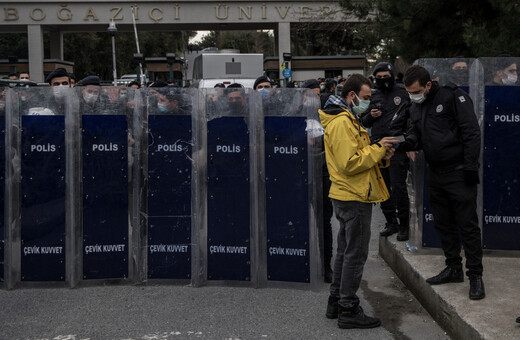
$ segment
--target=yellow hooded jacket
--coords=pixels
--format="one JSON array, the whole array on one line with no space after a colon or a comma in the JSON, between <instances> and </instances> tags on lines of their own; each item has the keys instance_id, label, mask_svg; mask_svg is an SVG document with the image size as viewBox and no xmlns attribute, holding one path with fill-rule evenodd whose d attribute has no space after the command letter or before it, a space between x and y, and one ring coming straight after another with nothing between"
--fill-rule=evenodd
<instances>
[{"instance_id":1,"label":"yellow hooded jacket","mask_svg":"<svg viewBox=\"0 0 520 340\"><path fill-rule=\"evenodd\" d=\"M389 194L381 174L379 167L387 167L389 162L382 159L387 151L379 142L371 145L368 133L358 122L348 108L341 106L333 106L332 110L329 106L322 110L319 110L320 120L325 131L324 142L327 166L332 184L329 193L330 198L343 201L355 201L368 203L381 202L389 199Z\"/></svg>"}]
</instances>

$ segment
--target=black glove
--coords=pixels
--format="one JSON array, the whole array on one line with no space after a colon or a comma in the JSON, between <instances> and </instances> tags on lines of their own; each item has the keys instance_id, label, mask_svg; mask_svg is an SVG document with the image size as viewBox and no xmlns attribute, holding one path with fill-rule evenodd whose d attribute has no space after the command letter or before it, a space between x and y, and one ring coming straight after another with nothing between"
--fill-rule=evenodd
<instances>
[{"instance_id":1,"label":"black glove","mask_svg":"<svg viewBox=\"0 0 520 340\"><path fill-rule=\"evenodd\" d=\"M466 184L471 185L480 184L478 171L468 170L464 170L464 179Z\"/></svg>"}]
</instances>

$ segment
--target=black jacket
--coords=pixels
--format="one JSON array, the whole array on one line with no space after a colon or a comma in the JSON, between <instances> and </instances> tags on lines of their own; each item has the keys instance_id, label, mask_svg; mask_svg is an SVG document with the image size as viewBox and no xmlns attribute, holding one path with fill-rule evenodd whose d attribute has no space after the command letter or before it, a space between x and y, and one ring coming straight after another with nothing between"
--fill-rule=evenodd
<instances>
[{"instance_id":1,"label":"black jacket","mask_svg":"<svg viewBox=\"0 0 520 340\"><path fill-rule=\"evenodd\" d=\"M372 89L371 108L375 108L379 105L382 112L381 116L376 118L372 117L369 110L363 114L361 121L364 127L371 128L371 140L377 140L387 136L401 135L405 133L407 130L397 131L391 131L390 127L392 120L397 112L409 103L409 95L401 84L395 84L388 92L384 92L378 89Z\"/></svg>"},{"instance_id":2,"label":"black jacket","mask_svg":"<svg viewBox=\"0 0 520 340\"><path fill-rule=\"evenodd\" d=\"M428 163L434 171L445 172L461 169L472 171L478 171L481 146L481 131L473 107L472 101L468 95L454 84L450 84L440 87L437 82L433 82L432 88L428 93L424 102L420 104L412 103L409 108L410 120L410 127L404 143L398 147L407 150L422 149Z\"/></svg>"}]
</instances>

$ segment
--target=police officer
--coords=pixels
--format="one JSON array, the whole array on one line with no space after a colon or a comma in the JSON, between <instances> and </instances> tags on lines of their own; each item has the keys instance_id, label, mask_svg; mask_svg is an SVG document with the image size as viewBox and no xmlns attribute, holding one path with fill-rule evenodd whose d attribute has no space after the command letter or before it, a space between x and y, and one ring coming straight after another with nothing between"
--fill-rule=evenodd
<instances>
[{"instance_id":1,"label":"police officer","mask_svg":"<svg viewBox=\"0 0 520 340\"><path fill-rule=\"evenodd\" d=\"M404 109L409 103L408 95L402 84L395 84L393 69L391 63L381 62L374 67L373 74L375 81L375 87L372 91L372 109L363 115L361 119L363 125L367 128L371 128L371 141L377 141L386 136L394 136L403 135L406 131L404 125L398 129L390 129L392 121L397 112ZM397 241L405 241L409 239L409 213L410 207L406 183L407 174L409 162L405 152L397 148L389 167L380 170L391 197L386 201L381 203L381 208L386 220L385 228L380 232L380 236L388 236L398 232Z\"/></svg>"},{"instance_id":2,"label":"police officer","mask_svg":"<svg viewBox=\"0 0 520 340\"><path fill-rule=\"evenodd\" d=\"M431 81L429 72L423 67L416 65L408 69L404 78L404 84L412 102L410 109L411 126L405 141L400 146L405 151L411 144L416 149L422 149L429 166L428 179L429 198L433 214L435 228L440 238L445 257L446 268L437 275L426 280L430 285L464 281L461 253L461 237L466 259L467 276L470 280L469 298L476 300L486 297L482 276L483 269L482 260L481 232L478 225L477 204L477 192L479 161L481 142L481 133L471 100L467 94L451 83L441 87L437 82Z\"/></svg>"}]
</instances>

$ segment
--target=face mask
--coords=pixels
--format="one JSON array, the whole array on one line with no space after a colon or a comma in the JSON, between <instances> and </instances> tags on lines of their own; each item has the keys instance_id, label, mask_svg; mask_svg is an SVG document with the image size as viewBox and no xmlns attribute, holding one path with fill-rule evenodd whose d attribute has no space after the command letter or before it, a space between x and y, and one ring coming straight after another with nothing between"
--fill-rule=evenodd
<instances>
[{"instance_id":1,"label":"face mask","mask_svg":"<svg viewBox=\"0 0 520 340\"><path fill-rule=\"evenodd\" d=\"M83 97L86 103L91 104L95 103L98 97L98 95L86 93L86 94L83 95Z\"/></svg>"},{"instance_id":2,"label":"face mask","mask_svg":"<svg viewBox=\"0 0 520 340\"><path fill-rule=\"evenodd\" d=\"M415 103L419 104L423 102L426 99L425 94L424 92L420 94L409 94L410 100ZM426 93L426 90L425 91Z\"/></svg>"},{"instance_id":3,"label":"face mask","mask_svg":"<svg viewBox=\"0 0 520 340\"><path fill-rule=\"evenodd\" d=\"M0 110L4 110L6 105L6 103L4 102L0 102Z\"/></svg>"},{"instance_id":4,"label":"face mask","mask_svg":"<svg viewBox=\"0 0 520 340\"><path fill-rule=\"evenodd\" d=\"M164 112L163 113L168 111L167 105L161 104L159 103L158 102L157 107L160 112Z\"/></svg>"},{"instance_id":5,"label":"face mask","mask_svg":"<svg viewBox=\"0 0 520 340\"><path fill-rule=\"evenodd\" d=\"M320 85L320 90L322 93L325 89L325 85Z\"/></svg>"},{"instance_id":6,"label":"face mask","mask_svg":"<svg viewBox=\"0 0 520 340\"><path fill-rule=\"evenodd\" d=\"M393 87L394 83L394 78L392 77L388 78L377 78L375 79L376 87L377 88L382 91L387 91L391 89Z\"/></svg>"},{"instance_id":7,"label":"face mask","mask_svg":"<svg viewBox=\"0 0 520 340\"><path fill-rule=\"evenodd\" d=\"M54 86L53 89L53 93L55 97L55 98L60 99L64 98L66 96L67 92L67 87L63 85L59 85L61 86Z\"/></svg>"},{"instance_id":8,"label":"face mask","mask_svg":"<svg viewBox=\"0 0 520 340\"><path fill-rule=\"evenodd\" d=\"M468 81L468 70L466 69L459 69L457 70L453 70L452 78L454 83L459 84L466 84Z\"/></svg>"},{"instance_id":9,"label":"face mask","mask_svg":"<svg viewBox=\"0 0 520 340\"><path fill-rule=\"evenodd\" d=\"M370 104L370 100L364 100L360 99L355 93L355 95L359 102L359 104L352 107L355 113L360 114L364 113L368 108Z\"/></svg>"},{"instance_id":10,"label":"face mask","mask_svg":"<svg viewBox=\"0 0 520 340\"><path fill-rule=\"evenodd\" d=\"M261 88L263 89L259 89L258 92L261 95L262 99L268 99L269 95L269 91L267 89Z\"/></svg>"},{"instance_id":11,"label":"face mask","mask_svg":"<svg viewBox=\"0 0 520 340\"><path fill-rule=\"evenodd\" d=\"M120 98L124 98L128 95L123 93L121 95L120 93Z\"/></svg>"},{"instance_id":12,"label":"face mask","mask_svg":"<svg viewBox=\"0 0 520 340\"><path fill-rule=\"evenodd\" d=\"M517 80L518 80L518 76L510 74L508 74L507 78L502 79L503 84L506 85L512 85L516 84Z\"/></svg>"},{"instance_id":13,"label":"face mask","mask_svg":"<svg viewBox=\"0 0 520 340\"><path fill-rule=\"evenodd\" d=\"M231 113L236 114L238 114L242 112L243 107L241 102L232 102L228 104L230 105L229 106Z\"/></svg>"}]
</instances>

